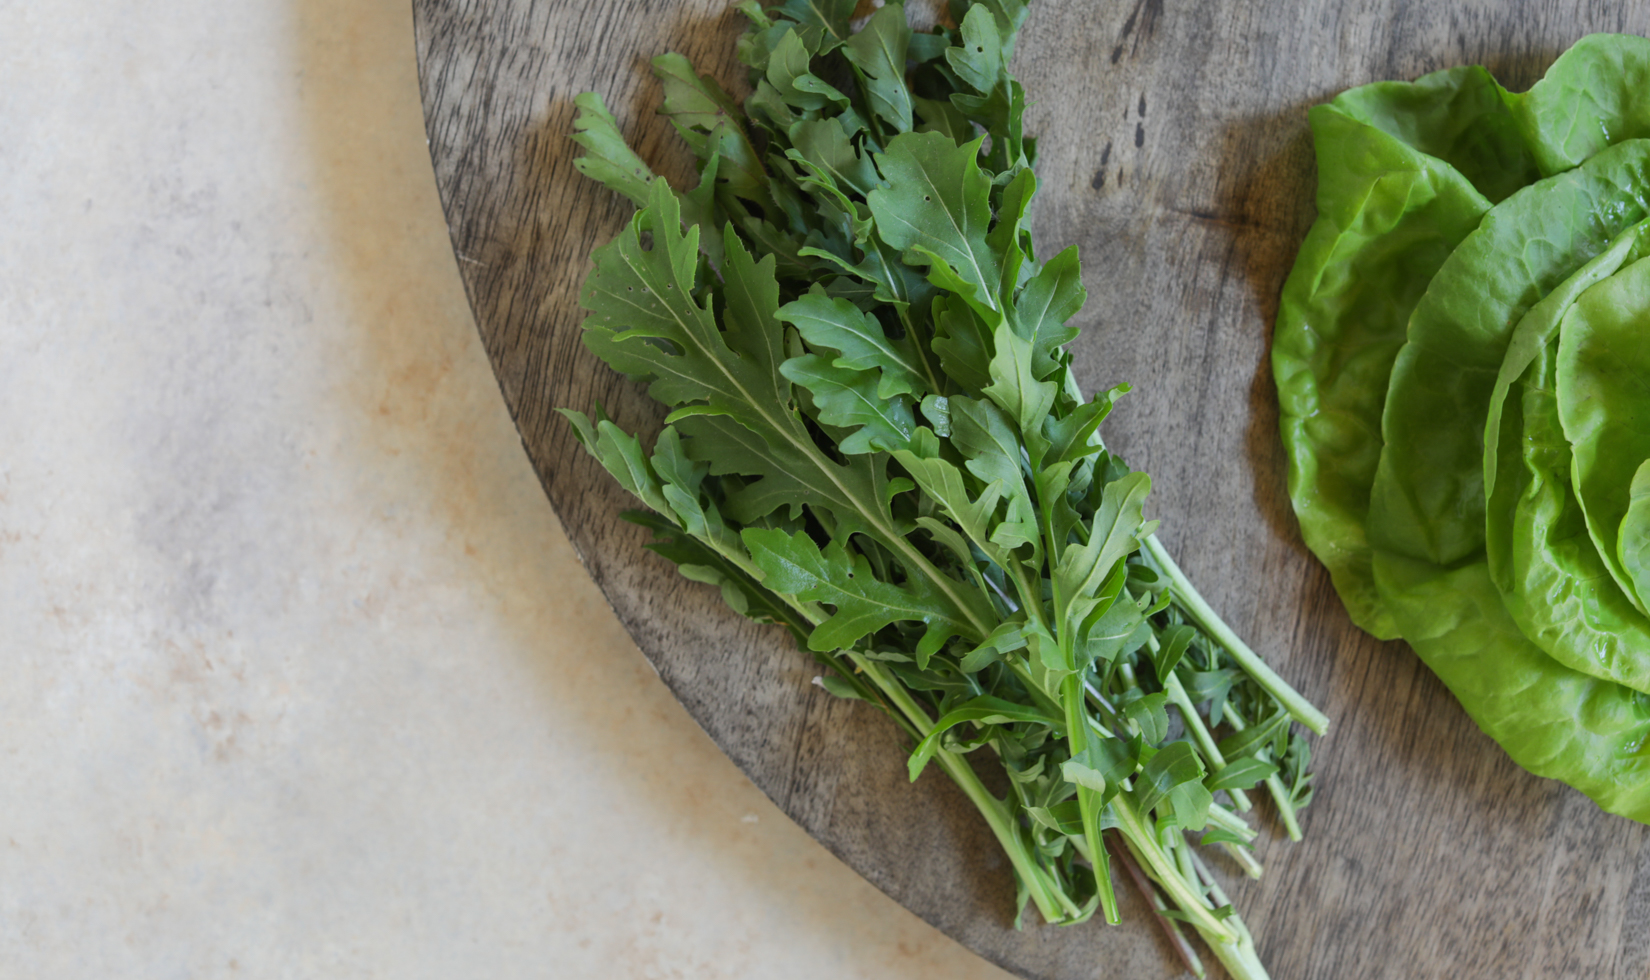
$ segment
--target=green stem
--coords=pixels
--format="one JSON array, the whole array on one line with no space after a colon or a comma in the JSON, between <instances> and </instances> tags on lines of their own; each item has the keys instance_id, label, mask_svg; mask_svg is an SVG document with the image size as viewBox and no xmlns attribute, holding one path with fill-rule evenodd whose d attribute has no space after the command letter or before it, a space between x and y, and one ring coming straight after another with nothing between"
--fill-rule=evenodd
<instances>
[{"instance_id":1,"label":"green stem","mask_svg":"<svg viewBox=\"0 0 1650 980\"><path fill-rule=\"evenodd\" d=\"M1162 913L1168 910L1167 904L1134 859L1129 848L1118 843L1118 834L1114 833L1107 836L1108 851L1114 855L1138 890L1148 901L1155 912ZM1165 932L1172 946L1190 972L1201 980L1207 975L1199 957L1186 939L1178 921L1165 915L1159 914L1154 917Z\"/></svg>"},{"instance_id":2,"label":"green stem","mask_svg":"<svg viewBox=\"0 0 1650 980\"><path fill-rule=\"evenodd\" d=\"M1103 807L1099 792L1079 784L1077 794L1085 839L1090 853L1102 910L1108 924L1118 924L1121 920L1102 836L1101 818ZM1063 679L1062 692L1067 722L1069 753L1074 760L1084 756L1090 734L1080 677L1074 673Z\"/></svg>"},{"instance_id":3,"label":"green stem","mask_svg":"<svg viewBox=\"0 0 1650 980\"><path fill-rule=\"evenodd\" d=\"M1222 830L1242 836L1245 842L1251 841L1257 836L1257 832L1242 819L1218 803L1213 803L1209 812L1209 822Z\"/></svg>"},{"instance_id":4,"label":"green stem","mask_svg":"<svg viewBox=\"0 0 1650 980\"><path fill-rule=\"evenodd\" d=\"M1050 878L1047 872L1030 853L1008 806L989 792L965 758L941 748L934 758L983 815L1045 921L1056 924L1079 917L1083 912ZM866 674L907 719L922 738L932 732L933 722L905 688L880 664L855 651L848 651L848 656L858 670Z\"/></svg>"},{"instance_id":5,"label":"green stem","mask_svg":"<svg viewBox=\"0 0 1650 980\"><path fill-rule=\"evenodd\" d=\"M1175 596L1183 607L1204 631L1224 646L1233 658L1249 674L1298 721L1320 736L1326 734L1330 720L1267 666L1265 662L1219 617L1192 585L1158 539L1153 535L1146 539L1145 548L1153 561L1171 580Z\"/></svg>"},{"instance_id":6,"label":"green stem","mask_svg":"<svg viewBox=\"0 0 1650 980\"><path fill-rule=\"evenodd\" d=\"M1303 833L1298 821L1294 806L1290 800L1288 792L1278 775L1274 774L1266 778L1265 783L1278 811L1279 816L1291 840L1298 841L1303 840ZM1244 719L1228 702L1222 711L1233 730L1242 733L1248 726ZM1263 762L1271 762L1271 751L1262 745L1255 753L1255 758Z\"/></svg>"},{"instance_id":7,"label":"green stem","mask_svg":"<svg viewBox=\"0 0 1650 980\"><path fill-rule=\"evenodd\" d=\"M1158 844L1154 831L1142 814L1138 812L1128 793L1120 793L1110 803L1120 832L1148 873L1164 890L1174 905L1187 915L1195 927L1207 937L1214 936L1225 942L1237 942L1238 935L1213 916L1210 908L1201 892L1183 877L1174 861Z\"/></svg>"},{"instance_id":8,"label":"green stem","mask_svg":"<svg viewBox=\"0 0 1650 980\"><path fill-rule=\"evenodd\" d=\"M1171 671L1163 684L1170 701L1178 707L1184 723L1202 749L1206 758L1213 768L1224 768L1226 761L1217 744L1191 700L1177 674ZM1249 811L1253 806L1242 789L1233 787L1227 791L1233 802L1240 811ZM1148 640L1155 650L1157 642L1155 635Z\"/></svg>"},{"instance_id":9,"label":"green stem","mask_svg":"<svg viewBox=\"0 0 1650 980\"><path fill-rule=\"evenodd\" d=\"M929 350L930 338L925 335L926 332L918 328L916 321L910 314L910 307L908 302L897 308L898 317L920 360L924 377L933 393L943 397L948 394L948 387L941 378L947 377L935 372L930 360ZM870 248L876 248L873 243Z\"/></svg>"},{"instance_id":10,"label":"green stem","mask_svg":"<svg viewBox=\"0 0 1650 980\"><path fill-rule=\"evenodd\" d=\"M1234 913L1224 921L1236 934L1236 941L1219 941L1200 929L1201 934L1233 980L1269 980L1269 976L1256 951L1253 938L1239 916ZM1203 861L1194 852L1191 861L1214 901L1228 907L1231 902Z\"/></svg>"},{"instance_id":11,"label":"green stem","mask_svg":"<svg viewBox=\"0 0 1650 980\"><path fill-rule=\"evenodd\" d=\"M1240 867L1249 878L1258 880L1263 875L1263 868L1255 858L1248 847L1234 842L1223 842L1222 847L1226 852Z\"/></svg>"}]
</instances>

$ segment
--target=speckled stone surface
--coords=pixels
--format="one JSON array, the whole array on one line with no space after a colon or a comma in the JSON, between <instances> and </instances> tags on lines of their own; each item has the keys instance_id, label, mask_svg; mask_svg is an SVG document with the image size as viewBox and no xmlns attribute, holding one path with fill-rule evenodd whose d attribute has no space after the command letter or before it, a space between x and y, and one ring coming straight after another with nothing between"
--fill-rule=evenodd
<instances>
[{"instance_id":1,"label":"speckled stone surface","mask_svg":"<svg viewBox=\"0 0 1650 980\"><path fill-rule=\"evenodd\" d=\"M583 574L528 467L476 338L443 227L423 142L409 10L403 0L257 0L112 6L87 0L0 6L0 592L0 977L1003 978L838 865L752 788L670 698Z\"/></svg>"}]
</instances>

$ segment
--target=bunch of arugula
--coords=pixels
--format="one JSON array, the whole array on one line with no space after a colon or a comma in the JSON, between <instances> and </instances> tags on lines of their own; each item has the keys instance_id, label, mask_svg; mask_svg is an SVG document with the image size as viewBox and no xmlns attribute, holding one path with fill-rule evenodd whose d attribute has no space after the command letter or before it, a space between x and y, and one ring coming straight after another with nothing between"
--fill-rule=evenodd
<instances>
[{"instance_id":1,"label":"bunch of arugula","mask_svg":"<svg viewBox=\"0 0 1650 980\"><path fill-rule=\"evenodd\" d=\"M1076 248L1039 263L1027 225L1036 145L1021 132L1026 92L1006 71L1026 9L1022 0L953 3L954 26L914 33L900 4L889 3L852 31L853 0L795 0L767 9L750 0L739 52L753 90L742 106L676 53L654 59L668 117L701 162L697 188L677 193L630 150L598 95L578 97L579 169L640 206L628 229L600 250L582 295L586 346L672 409L651 452L602 415L565 411L583 443L652 513L631 515L657 532L653 548L750 618L784 625L829 671L824 688L880 707L914 739L910 777L937 763L978 807L1011 861L1021 894L1052 924L1118 917L1107 844L1145 889L1193 972L1203 972L1176 921L1192 924L1236 978L1265 977L1248 932L1185 834L1219 845L1253 875L1245 791L1264 781L1292 838L1312 793L1308 746L1291 722L1324 732L1327 719L1278 678L1212 611L1161 547L1141 512L1151 481L1106 451L1097 430L1125 386L1085 399L1072 376L1069 322L1085 301ZM1008 795L995 797L972 768L981 748L1007 772Z\"/></svg>"}]
</instances>

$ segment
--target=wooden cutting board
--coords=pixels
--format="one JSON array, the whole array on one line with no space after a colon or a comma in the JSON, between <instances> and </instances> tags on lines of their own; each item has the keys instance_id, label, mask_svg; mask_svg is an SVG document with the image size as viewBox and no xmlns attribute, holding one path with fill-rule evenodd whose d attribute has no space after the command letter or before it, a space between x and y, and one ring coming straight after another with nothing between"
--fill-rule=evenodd
<instances>
[{"instance_id":1,"label":"wooden cutting board","mask_svg":"<svg viewBox=\"0 0 1650 980\"><path fill-rule=\"evenodd\" d=\"M1304 814L1306 841L1291 845L1261 807L1263 880L1227 873L1228 886L1278 978L1643 977L1650 975L1650 861L1646 827L1600 813L1579 793L1520 771L1481 733L1403 643L1377 643L1351 626L1323 570L1304 548L1287 500L1267 342L1281 284L1313 215L1314 167L1305 110L1350 86L1481 62L1510 88L1527 88L1572 41L1595 30L1650 34L1650 4L1618 0L1267 2L1037 0L1014 65L1032 100L1025 129L1041 139L1035 231L1040 254L1080 244L1089 296L1075 359L1088 391L1126 381L1136 386L1107 423L1108 443L1155 478L1151 508L1162 538L1218 611L1335 722L1316 747L1318 798ZM689 177L689 158L661 117L647 59L677 49L733 90L744 90L732 50L743 19L720 0L414 0L427 131L454 247L483 338L524 445L570 537L630 633L689 712L765 793L835 854L901 903L992 961L1028 978L1155 977L1179 972L1142 902L1123 888L1125 925L1012 929L1013 880L981 820L937 770L907 785L902 737L868 706L836 701L808 682L818 671L779 631L752 626L643 548L645 534L617 516L634 504L577 446L554 408L602 405L626 428L656 431L659 409L580 346L577 295L592 247L614 236L633 208L572 170L573 96L599 90L644 158L675 181Z\"/></svg>"}]
</instances>

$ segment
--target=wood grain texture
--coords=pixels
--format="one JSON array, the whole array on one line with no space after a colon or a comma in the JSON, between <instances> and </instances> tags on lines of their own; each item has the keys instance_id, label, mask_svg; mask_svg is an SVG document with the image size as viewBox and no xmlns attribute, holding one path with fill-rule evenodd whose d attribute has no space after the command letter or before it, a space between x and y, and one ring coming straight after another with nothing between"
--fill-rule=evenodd
<instances>
[{"instance_id":1,"label":"wood grain texture","mask_svg":"<svg viewBox=\"0 0 1650 980\"><path fill-rule=\"evenodd\" d=\"M1319 797L1304 816L1307 840L1293 846L1269 825L1257 847L1267 875L1256 883L1229 872L1229 886L1276 978L1643 977L1650 973L1650 861L1646 827L1602 814L1576 792L1520 771L1479 731L1404 644L1379 644L1351 626L1323 570L1304 549L1288 505L1267 349L1279 289L1313 215L1314 173L1305 110L1352 85L1470 63L1486 64L1506 85L1523 89L1571 42L1593 30L1650 34L1650 5L1598 0L1208 2L1204 0L1038 0L1020 45L1016 70L1034 102L1025 126L1041 140L1035 230L1041 255L1079 243L1089 292L1075 359L1088 390L1126 380L1136 387L1107 425L1109 443L1155 479L1152 506L1167 544L1218 610L1336 723L1317 747ZM553 409L602 403L627 429L657 430L659 410L581 347L576 296L592 247L613 237L632 207L572 171L572 96L599 90L644 158L673 180L689 176L688 156L653 109L660 97L645 61L674 48L737 91L743 86L732 52L741 19L718 0L415 0L419 61L433 161L461 271L503 393L552 504L619 617L692 715L769 797L837 855L898 901L988 958L1027 978L1172 976L1177 969L1138 899L1125 894L1124 928L1010 929L1011 877L981 821L937 771L906 785L901 737L871 709L834 700L808 683L817 669L777 631L751 626L642 548L644 533L617 518L631 503L583 453Z\"/></svg>"}]
</instances>

